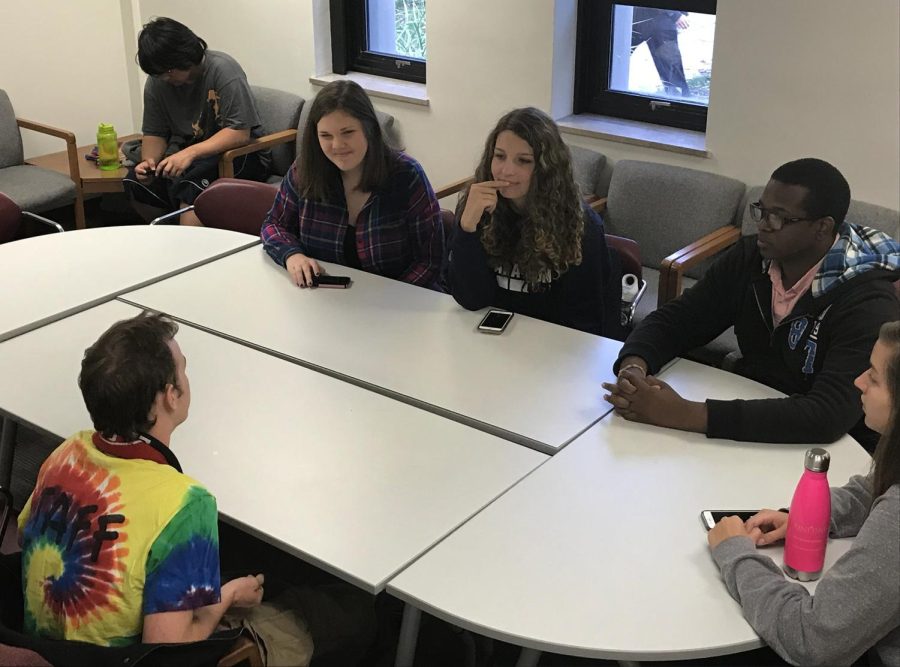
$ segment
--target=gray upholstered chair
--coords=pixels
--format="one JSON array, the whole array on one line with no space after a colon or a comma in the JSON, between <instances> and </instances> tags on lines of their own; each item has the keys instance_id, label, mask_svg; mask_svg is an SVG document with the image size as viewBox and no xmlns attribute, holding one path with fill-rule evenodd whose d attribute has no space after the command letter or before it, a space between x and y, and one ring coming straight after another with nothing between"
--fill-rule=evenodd
<instances>
[{"instance_id":1,"label":"gray upholstered chair","mask_svg":"<svg viewBox=\"0 0 900 667\"><path fill-rule=\"evenodd\" d=\"M633 239L640 245L647 291L635 317L636 323L652 310L678 295L683 284L691 284L705 272L703 251L712 242L721 237L739 237L740 231L736 224L737 212L746 188L741 181L719 175L681 167L641 161L621 160L614 165L606 199L598 201L595 207L604 214L605 228L608 233Z\"/></svg>"},{"instance_id":2,"label":"gray upholstered chair","mask_svg":"<svg viewBox=\"0 0 900 667\"><path fill-rule=\"evenodd\" d=\"M607 193L608 181L605 177L606 173L607 159L605 155L593 150L569 144L574 178L583 196L588 199L604 197Z\"/></svg>"},{"instance_id":3,"label":"gray upholstered chair","mask_svg":"<svg viewBox=\"0 0 900 667\"><path fill-rule=\"evenodd\" d=\"M7 93L0 89L0 193L4 193L24 211L38 213L75 203L76 224L80 227L84 225L83 204L74 179L79 178L75 135L70 132L16 117ZM20 129L27 129L64 139L67 146L70 176L24 163L24 154Z\"/></svg>"},{"instance_id":4,"label":"gray upholstered chair","mask_svg":"<svg viewBox=\"0 0 900 667\"><path fill-rule=\"evenodd\" d=\"M847 216L848 221L877 229L886 233L900 242L900 211L852 199Z\"/></svg>"},{"instance_id":5,"label":"gray upholstered chair","mask_svg":"<svg viewBox=\"0 0 900 667\"><path fill-rule=\"evenodd\" d=\"M225 152L220 160L219 177L234 178L233 160L237 157L261 150L270 149L272 156L271 172L268 179L268 183L279 183L294 159L294 149L301 112L305 105L305 99L291 92L259 86L251 86L258 111L267 134L250 142L244 146Z\"/></svg>"}]
</instances>

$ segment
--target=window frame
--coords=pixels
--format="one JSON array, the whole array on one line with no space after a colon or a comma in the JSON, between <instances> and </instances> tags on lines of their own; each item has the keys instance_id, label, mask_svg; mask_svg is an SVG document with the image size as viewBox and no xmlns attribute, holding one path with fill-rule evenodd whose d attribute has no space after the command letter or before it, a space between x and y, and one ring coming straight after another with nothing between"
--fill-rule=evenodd
<instances>
[{"instance_id":1,"label":"window frame","mask_svg":"<svg viewBox=\"0 0 900 667\"><path fill-rule=\"evenodd\" d=\"M611 90L609 85L612 57L612 29L614 5L620 4L716 15L717 0L579 0L577 12L576 51L573 114L590 113L703 132L706 128L708 105L694 104L665 98Z\"/></svg>"},{"instance_id":2,"label":"window frame","mask_svg":"<svg viewBox=\"0 0 900 667\"><path fill-rule=\"evenodd\" d=\"M426 60L382 53L368 50L367 0L330 0L332 55L332 69L335 74L344 74L353 71L423 84L426 83Z\"/></svg>"}]
</instances>

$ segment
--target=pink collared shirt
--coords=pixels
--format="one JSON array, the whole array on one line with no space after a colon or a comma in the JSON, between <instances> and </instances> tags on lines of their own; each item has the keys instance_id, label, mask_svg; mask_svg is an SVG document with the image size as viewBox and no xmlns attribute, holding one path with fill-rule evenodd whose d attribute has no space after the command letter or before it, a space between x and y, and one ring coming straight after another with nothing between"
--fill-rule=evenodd
<instances>
[{"instance_id":1,"label":"pink collared shirt","mask_svg":"<svg viewBox=\"0 0 900 667\"><path fill-rule=\"evenodd\" d=\"M784 288L780 264L776 261L771 261L768 272L772 285L772 314L773 326L777 327L791 313L797 302L810 288L814 279L824 260L824 254L822 259L818 262L789 289ZM835 239L836 244L839 239Z\"/></svg>"}]
</instances>

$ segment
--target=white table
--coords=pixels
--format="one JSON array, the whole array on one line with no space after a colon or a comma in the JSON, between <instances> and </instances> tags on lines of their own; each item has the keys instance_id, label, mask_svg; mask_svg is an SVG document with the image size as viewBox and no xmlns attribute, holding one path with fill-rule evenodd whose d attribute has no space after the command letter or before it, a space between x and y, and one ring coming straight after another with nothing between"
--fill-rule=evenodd
<instances>
[{"instance_id":1,"label":"white table","mask_svg":"<svg viewBox=\"0 0 900 667\"><path fill-rule=\"evenodd\" d=\"M258 238L229 231L172 226L126 226L94 229L44 235L0 245L0 341L4 340L114 297L124 292L258 243Z\"/></svg>"},{"instance_id":2,"label":"white table","mask_svg":"<svg viewBox=\"0 0 900 667\"><path fill-rule=\"evenodd\" d=\"M274 264L259 246L119 297L128 302L162 311L177 318L326 372L551 454L565 445L610 411L599 383L613 378L612 367L621 343L518 315L503 335L495 336L475 332L482 315L462 309L450 296L341 266L325 266L330 273L352 276L354 283L350 289L300 289L293 285L284 269Z\"/></svg>"},{"instance_id":3,"label":"white table","mask_svg":"<svg viewBox=\"0 0 900 667\"><path fill-rule=\"evenodd\" d=\"M204 482L217 498L220 511L240 527L368 591L379 592L389 578L547 459L543 454L191 327L182 326L176 338L187 358L192 391L190 418L174 433L173 448L187 473ZM83 352L112 323L139 313L135 308L114 300L0 344L0 406L6 413L62 437L91 426L76 383Z\"/></svg>"},{"instance_id":4,"label":"white table","mask_svg":"<svg viewBox=\"0 0 900 667\"><path fill-rule=\"evenodd\" d=\"M763 645L727 591L708 552L705 532L698 518L703 509L746 509L787 506L803 468L805 446L741 443L637 424L611 414L391 581L388 591L419 609L479 633L526 647L521 664L535 664L540 651L625 661L692 659L747 650ZM664 379L688 398L775 397L778 393L746 379L682 360L665 372ZM826 447L832 454L830 482L842 485L851 474L868 472L869 457L855 441L847 437ZM400 653L407 659L414 646L416 612L407 612L406 645ZM831 541L826 568L848 547L849 540ZM769 553L780 563L782 550L773 547Z\"/></svg>"}]
</instances>

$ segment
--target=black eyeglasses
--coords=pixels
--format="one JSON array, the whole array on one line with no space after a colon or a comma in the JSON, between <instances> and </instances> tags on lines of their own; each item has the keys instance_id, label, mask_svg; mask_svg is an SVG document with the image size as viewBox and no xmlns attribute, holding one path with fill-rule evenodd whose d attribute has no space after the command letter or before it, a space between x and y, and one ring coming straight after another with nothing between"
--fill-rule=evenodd
<instances>
[{"instance_id":1,"label":"black eyeglasses","mask_svg":"<svg viewBox=\"0 0 900 667\"><path fill-rule=\"evenodd\" d=\"M779 231L784 225L803 221L807 221L817 219L810 217L799 217L789 218L784 215L762 207L760 202L754 202L749 205L750 215L751 219L758 225L765 221L773 231Z\"/></svg>"}]
</instances>

